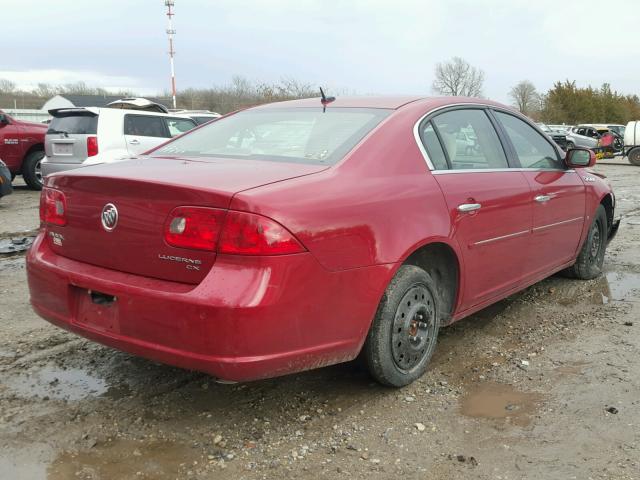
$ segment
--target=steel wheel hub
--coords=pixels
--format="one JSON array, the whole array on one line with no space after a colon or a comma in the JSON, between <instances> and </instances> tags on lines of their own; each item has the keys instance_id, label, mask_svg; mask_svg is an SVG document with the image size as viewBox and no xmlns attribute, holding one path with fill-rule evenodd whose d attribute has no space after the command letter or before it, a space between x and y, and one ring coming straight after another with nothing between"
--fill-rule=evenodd
<instances>
[{"instance_id":1,"label":"steel wheel hub","mask_svg":"<svg viewBox=\"0 0 640 480\"><path fill-rule=\"evenodd\" d=\"M401 300L395 315L391 339L392 355L395 363L401 370L408 371L418 366L426 355L430 354L435 338L434 330L435 324L435 304L429 289L422 285L416 285L408 290Z\"/></svg>"}]
</instances>

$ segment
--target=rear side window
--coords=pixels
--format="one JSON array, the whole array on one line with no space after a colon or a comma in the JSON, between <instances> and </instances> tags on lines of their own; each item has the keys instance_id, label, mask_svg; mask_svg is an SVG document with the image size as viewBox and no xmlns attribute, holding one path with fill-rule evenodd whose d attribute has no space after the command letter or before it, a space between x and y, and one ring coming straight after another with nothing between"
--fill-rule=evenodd
<instances>
[{"instance_id":1,"label":"rear side window","mask_svg":"<svg viewBox=\"0 0 640 480\"><path fill-rule=\"evenodd\" d=\"M559 159L556 151L549 142L532 127L517 117L501 112L495 112L495 115L503 126L517 153L520 163L523 168L529 168L562 169L562 164Z\"/></svg>"},{"instance_id":2,"label":"rear side window","mask_svg":"<svg viewBox=\"0 0 640 480\"><path fill-rule=\"evenodd\" d=\"M168 130L171 137L175 137L192 129L196 126L195 122L189 119L175 118L167 118L166 121Z\"/></svg>"},{"instance_id":3,"label":"rear side window","mask_svg":"<svg viewBox=\"0 0 640 480\"><path fill-rule=\"evenodd\" d=\"M177 139L154 151L153 155L172 155L220 157L274 161L290 161L313 164L332 164L338 161L391 112L383 109L329 108L324 113L321 107L315 108L272 109L251 109L220 119Z\"/></svg>"},{"instance_id":4,"label":"rear side window","mask_svg":"<svg viewBox=\"0 0 640 480\"><path fill-rule=\"evenodd\" d=\"M427 122L424 126L421 136L423 144L433 165L436 170L449 169L444 151L431 122Z\"/></svg>"},{"instance_id":5,"label":"rear side window","mask_svg":"<svg viewBox=\"0 0 640 480\"><path fill-rule=\"evenodd\" d=\"M475 109L461 109L445 112L435 117L432 122L442 140L444 149L450 162L452 169L485 169L508 168L507 159L497 134L487 115L483 110Z\"/></svg>"},{"instance_id":6,"label":"rear side window","mask_svg":"<svg viewBox=\"0 0 640 480\"><path fill-rule=\"evenodd\" d=\"M61 133L72 134L95 135L97 132L98 115L78 115L76 116L71 116L53 117L49 125L47 132L49 134Z\"/></svg>"},{"instance_id":7,"label":"rear side window","mask_svg":"<svg viewBox=\"0 0 640 480\"><path fill-rule=\"evenodd\" d=\"M125 115L124 130L125 135L168 138L168 134L164 123L164 119L161 117L138 115Z\"/></svg>"}]
</instances>

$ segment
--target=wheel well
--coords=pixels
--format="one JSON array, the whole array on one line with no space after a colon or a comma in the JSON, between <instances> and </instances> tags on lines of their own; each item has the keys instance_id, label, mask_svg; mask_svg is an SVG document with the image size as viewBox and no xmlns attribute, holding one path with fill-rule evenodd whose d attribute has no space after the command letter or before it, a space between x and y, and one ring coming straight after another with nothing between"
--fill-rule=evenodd
<instances>
[{"instance_id":1,"label":"wheel well","mask_svg":"<svg viewBox=\"0 0 640 480\"><path fill-rule=\"evenodd\" d=\"M436 283L439 297L444 303L445 308L440 317L441 324L448 324L451 318L457 296L459 284L459 263L456 255L452 248L444 243L431 243L420 248L411 254L404 263L417 266L428 272Z\"/></svg>"},{"instance_id":2,"label":"wheel well","mask_svg":"<svg viewBox=\"0 0 640 480\"><path fill-rule=\"evenodd\" d=\"M32 153L36 151L44 151L44 144L34 144L26 151L24 157L23 155L22 164L23 166L27 157ZM21 167L21 172L22 170L22 165Z\"/></svg>"},{"instance_id":3,"label":"wheel well","mask_svg":"<svg viewBox=\"0 0 640 480\"><path fill-rule=\"evenodd\" d=\"M607 219L607 225L609 230L613 224L613 217L614 213L613 204L613 200L610 194L608 194L601 200L600 204L605 208Z\"/></svg>"}]
</instances>

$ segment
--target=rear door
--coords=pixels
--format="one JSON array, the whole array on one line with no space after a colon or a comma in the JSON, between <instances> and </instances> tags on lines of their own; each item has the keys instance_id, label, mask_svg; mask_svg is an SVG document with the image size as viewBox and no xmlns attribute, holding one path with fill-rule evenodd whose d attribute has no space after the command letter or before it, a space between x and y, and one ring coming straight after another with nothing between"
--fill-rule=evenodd
<instances>
[{"instance_id":1,"label":"rear door","mask_svg":"<svg viewBox=\"0 0 640 480\"><path fill-rule=\"evenodd\" d=\"M96 137L99 117L99 109L70 108L51 111L53 117L45 136L45 153L48 162L57 163L83 163L88 157L87 142L87 137Z\"/></svg>"},{"instance_id":2,"label":"rear door","mask_svg":"<svg viewBox=\"0 0 640 480\"><path fill-rule=\"evenodd\" d=\"M526 269L527 275L536 275L564 264L573 259L578 248L585 217L585 187L577 172L567 169L557 151L548 140L529 124L516 116L495 110L494 114L501 125L512 146L513 161L518 163L532 190L531 202L533 210L532 244L525 257L527 262Z\"/></svg>"},{"instance_id":3,"label":"rear door","mask_svg":"<svg viewBox=\"0 0 640 480\"><path fill-rule=\"evenodd\" d=\"M171 137L164 119L162 115L149 115L133 113L129 113L124 116L124 133L128 152L133 155L141 154L159 145Z\"/></svg>"},{"instance_id":4,"label":"rear door","mask_svg":"<svg viewBox=\"0 0 640 480\"><path fill-rule=\"evenodd\" d=\"M441 188L448 206L454 236L463 255L463 282L461 305L462 310L472 307L511 289L521 281L524 271L525 253L529 247L532 213L530 188L522 173L509 167L504 149L490 118L483 108L450 109L420 126L422 139L435 167L433 174ZM456 137L461 130L471 131L477 142L473 149L460 149Z\"/></svg>"}]
</instances>

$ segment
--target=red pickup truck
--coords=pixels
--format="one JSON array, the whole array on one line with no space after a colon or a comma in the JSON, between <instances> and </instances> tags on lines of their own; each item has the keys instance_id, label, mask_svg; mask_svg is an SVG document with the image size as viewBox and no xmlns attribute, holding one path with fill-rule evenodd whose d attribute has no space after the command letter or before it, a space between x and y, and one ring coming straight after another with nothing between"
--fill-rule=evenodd
<instances>
[{"instance_id":1,"label":"red pickup truck","mask_svg":"<svg viewBox=\"0 0 640 480\"><path fill-rule=\"evenodd\" d=\"M22 175L25 181L30 188L37 190L42 189L42 177L40 167L41 162L44 156L44 139L48 126L44 124L30 122L14 119L0 110L0 157L7 166L13 179L16 175Z\"/></svg>"}]
</instances>

